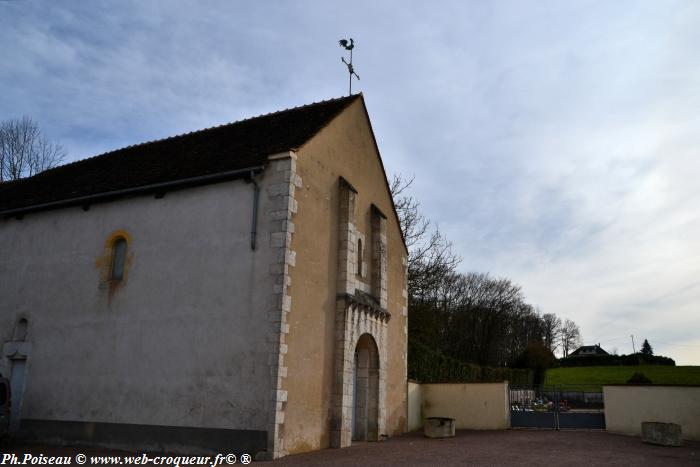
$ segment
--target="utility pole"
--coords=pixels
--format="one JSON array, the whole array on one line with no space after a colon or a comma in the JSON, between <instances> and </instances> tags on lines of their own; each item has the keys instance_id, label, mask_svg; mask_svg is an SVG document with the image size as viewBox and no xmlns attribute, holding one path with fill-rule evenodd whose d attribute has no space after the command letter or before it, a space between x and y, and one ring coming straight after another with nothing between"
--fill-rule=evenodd
<instances>
[{"instance_id":1,"label":"utility pole","mask_svg":"<svg viewBox=\"0 0 700 467\"><path fill-rule=\"evenodd\" d=\"M630 336L632 340L633 350L634 355L637 356L638 365L641 365L641 362L639 356L637 355L634 343L634 338L633 334Z\"/></svg>"}]
</instances>

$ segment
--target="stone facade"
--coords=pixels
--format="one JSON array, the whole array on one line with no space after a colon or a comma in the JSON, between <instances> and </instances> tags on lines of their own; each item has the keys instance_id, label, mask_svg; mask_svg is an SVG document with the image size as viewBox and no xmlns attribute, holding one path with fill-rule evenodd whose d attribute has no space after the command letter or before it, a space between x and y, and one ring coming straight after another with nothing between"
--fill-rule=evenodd
<instances>
[{"instance_id":1,"label":"stone facade","mask_svg":"<svg viewBox=\"0 0 700 467\"><path fill-rule=\"evenodd\" d=\"M356 198L358 193L348 181L341 177L339 181L339 236L338 293L336 312L336 342L334 354L335 368L333 398L332 435L331 446L336 447L346 447L352 443L354 410L353 397L357 396L356 379L356 349L362 336L370 336L377 350L378 364L376 379L370 377L367 396L368 402L377 418L368 421L369 429L365 432L366 440L378 440L385 431L386 409L386 377L388 325L390 315L386 308L386 257L387 253L386 238L386 219L376 207L372 206L372 295L368 295L358 288L355 276L358 266L356 215Z\"/></svg>"},{"instance_id":2,"label":"stone facade","mask_svg":"<svg viewBox=\"0 0 700 467\"><path fill-rule=\"evenodd\" d=\"M387 309L387 240L386 229L387 217L372 203L371 210L372 248L372 295L378 299L380 309Z\"/></svg>"},{"instance_id":3,"label":"stone facade","mask_svg":"<svg viewBox=\"0 0 700 467\"><path fill-rule=\"evenodd\" d=\"M295 266L296 254L291 248L294 225L292 218L297 211L297 203L294 197L295 189L301 186L302 180L296 173L296 154L289 152L270 156L271 165L269 169L268 194L270 201L269 217L270 227L270 246L277 261L271 265L270 273L272 273L274 285L272 290L274 307L268 314L270 326L270 336L269 340L271 389L270 394L270 401L274 408L270 413L268 440L268 456L273 458L284 457L287 453L284 448L284 424L287 401L287 392L283 389L287 371L284 361L288 350L286 338L290 328L286 317L291 310L291 297L287 289L292 285L289 270Z\"/></svg>"}]
</instances>

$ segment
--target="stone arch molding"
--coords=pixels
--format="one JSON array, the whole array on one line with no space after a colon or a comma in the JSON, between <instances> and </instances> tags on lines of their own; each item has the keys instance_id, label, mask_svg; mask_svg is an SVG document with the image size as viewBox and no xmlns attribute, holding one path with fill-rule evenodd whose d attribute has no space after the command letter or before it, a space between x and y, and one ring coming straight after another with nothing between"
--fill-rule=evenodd
<instances>
[{"instance_id":1,"label":"stone arch molding","mask_svg":"<svg viewBox=\"0 0 700 467\"><path fill-rule=\"evenodd\" d=\"M336 325L335 367L333 396L332 447L345 447L351 445L353 440L353 427L354 407L353 400L356 395L355 380L355 353L361 337L365 335L371 337L377 350L378 363L376 382L372 382L371 389L374 393L376 383L376 407L372 407L372 411L376 411L376 424L373 416L365 433L357 432L366 440L376 440L386 433L386 385L388 314L376 312L373 308L356 303L346 298L338 301Z\"/></svg>"},{"instance_id":2,"label":"stone arch molding","mask_svg":"<svg viewBox=\"0 0 700 467\"><path fill-rule=\"evenodd\" d=\"M379 359L379 352L376 339L369 334L362 334L355 345L353 375L353 432L352 437L353 441L371 441L379 439L378 420L378 380L380 364Z\"/></svg>"},{"instance_id":3,"label":"stone arch molding","mask_svg":"<svg viewBox=\"0 0 700 467\"><path fill-rule=\"evenodd\" d=\"M357 433L364 439L377 439L386 434L386 391L388 323L391 316L387 308L387 252L386 219L376 206L370 205L371 227L371 253L372 269L370 285L357 278L358 264L364 263L364 257L356 250L360 243L356 240L363 237L356 227L357 191L344 177L338 179L339 199L337 300L335 314L335 332L331 445L335 447L345 447L351 445L353 438L353 400L355 387L354 374L355 352L359 339L366 334L372 337L377 348L379 366L376 377L377 394L376 409L376 421L366 433Z\"/></svg>"}]
</instances>

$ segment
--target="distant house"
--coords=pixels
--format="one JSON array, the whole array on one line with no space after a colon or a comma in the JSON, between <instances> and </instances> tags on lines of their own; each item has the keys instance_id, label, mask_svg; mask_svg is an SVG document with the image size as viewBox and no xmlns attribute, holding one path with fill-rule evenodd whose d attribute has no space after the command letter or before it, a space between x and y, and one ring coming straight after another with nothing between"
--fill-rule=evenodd
<instances>
[{"instance_id":1,"label":"distant house","mask_svg":"<svg viewBox=\"0 0 700 467\"><path fill-rule=\"evenodd\" d=\"M587 346L582 346L577 349L568 356L570 357L579 357L597 355L609 355L609 353L602 348L599 343L595 345Z\"/></svg>"}]
</instances>

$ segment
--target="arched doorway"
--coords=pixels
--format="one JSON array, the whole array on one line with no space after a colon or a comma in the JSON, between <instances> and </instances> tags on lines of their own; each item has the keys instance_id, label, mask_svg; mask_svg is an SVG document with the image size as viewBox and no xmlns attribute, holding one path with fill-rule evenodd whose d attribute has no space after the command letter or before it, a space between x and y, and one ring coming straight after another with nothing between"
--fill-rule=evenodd
<instances>
[{"instance_id":1,"label":"arched doorway","mask_svg":"<svg viewBox=\"0 0 700 467\"><path fill-rule=\"evenodd\" d=\"M353 371L354 375L353 394L353 441L374 441L378 439L379 392L379 357L377 345L373 337L369 334L363 334L358 341L355 350Z\"/></svg>"}]
</instances>

